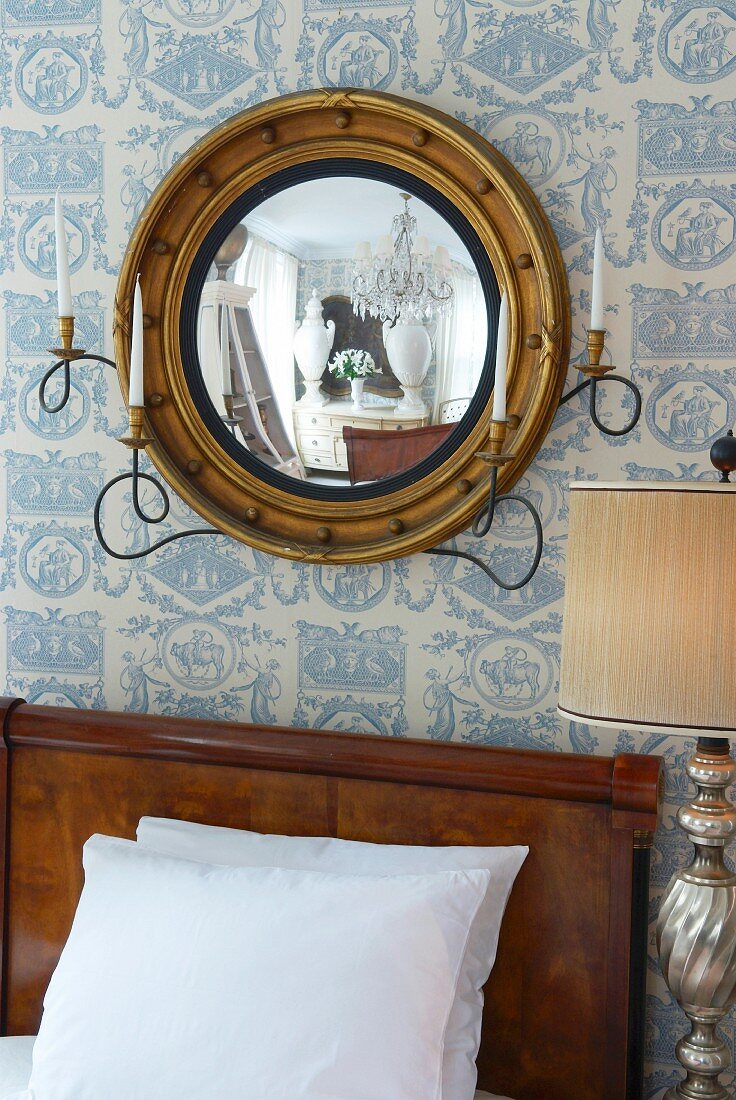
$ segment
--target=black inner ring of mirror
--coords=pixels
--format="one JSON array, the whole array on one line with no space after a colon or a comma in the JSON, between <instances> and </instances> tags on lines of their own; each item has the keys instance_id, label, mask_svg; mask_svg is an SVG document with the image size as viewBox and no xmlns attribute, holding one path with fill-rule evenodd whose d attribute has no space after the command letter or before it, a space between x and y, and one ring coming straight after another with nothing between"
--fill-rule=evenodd
<instances>
[{"instance_id":1,"label":"black inner ring of mirror","mask_svg":"<svg viewBox=\"0 0 736 1100\"><path fill-rule=\"evenodd\" d=\"M206 427L222 448L251 474L285 492L312 499L348 501L384 496L413 484L441 465L468 436L489 399L493 384L496 336L500 303L500 293L490 259L472 225L450 200L430 185L407 172L381 163L349 158L332 158L309 162L281 170L244 193L222 214L209 231L192 264L184 290L180 320L180 339L183 365L190 392ZM270 468L238 442L223 423L209 396L199 361L197 345L197 324L201 293L216 253L227 236L244 218L268 198L296 184L335 175L360 177L385 182L411 192L436 210L460 237L475 265L486 302L488 340L485 359L478 386L467 411L456 427L429 456L402 472L373 483L356 486L325 486L294 478Z\"/></svg>"}]
</instances>

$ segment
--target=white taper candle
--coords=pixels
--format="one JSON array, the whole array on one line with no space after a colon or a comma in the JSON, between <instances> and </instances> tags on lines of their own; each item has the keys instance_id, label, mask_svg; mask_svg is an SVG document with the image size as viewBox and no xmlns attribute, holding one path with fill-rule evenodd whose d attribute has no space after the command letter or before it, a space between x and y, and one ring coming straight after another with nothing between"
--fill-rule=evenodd
<instances>
[{"instance_id":1,"label":"white taper candle","mask_svg":"<svg viewBox=\"0 0 736 1100\"><path fill-rule=\"evenodd\" d=\"M503 422L506 418L506 392L508 357L508 330L509 320L507 295L504 290L501 297L497 335L492 419Z\"/></svg>"},{"instance_id":2,"label":"white taper candle","mask_svg":"<svg viewBox=\"0 0 736 1100\"><path fill-rule=\"evenodd\" d=\"M73 308L70 279L67 239L63 206L60 194L58 189L55 196L55 248L57 281L58 317L73 317Z\"/></svg>"},{"instance_id":3,"label":"white taper candle","mask_svg":"<svg viewBox=\"0 0 736 1100\"><path fill-rule=\"evenodd\" d=\"M222 374L222 390L223 396L232 396L232 379L230 362L228 308L227 304L223 303L221 307L220 342L220 358Z\"/></svg>"},{"instance_id":4,"label":"white taper candle","mask_svg":"<svg viewBox=\"0 0 736 1100\"><path fill-rule=\"evenodd\" d=\"M137 406L144 407L143 372L143 317L142 296L140 284L140 275L137 275L134 296L131 344L130 366L129 407Z\"/></svg>"},{"instance_id":5,"label":"white taper candle","mask_svg":"<svg viewBox=\"0 0 736 1100\"><path fill-rule=\"evenodd\" d=\"M591 330L605 330L604 309L604 281L603 276L604 254L603 236L599 226L596 231L594 247L591 308L590 326Z\"/></svg>"}]
</instances>

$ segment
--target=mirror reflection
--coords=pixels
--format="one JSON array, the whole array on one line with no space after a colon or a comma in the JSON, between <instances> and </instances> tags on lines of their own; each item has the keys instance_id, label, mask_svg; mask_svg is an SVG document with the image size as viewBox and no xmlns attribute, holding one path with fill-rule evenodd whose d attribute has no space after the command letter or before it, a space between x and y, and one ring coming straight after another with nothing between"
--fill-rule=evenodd
<instances>
[{"instance_id":1,"label":"mirror reflection","mask_svg":"<svg viewBox=\"0 0 736 1100\"><path fill-rule=\"evenodd\" d=\"M489 345L487 306L479 274L462 239L440 213L416 196L384 181L337 175L298 183L261 202L222 242L199 303L198 344L200 369L213 406L243 448L271 468L294 477L322 484L344 485L378 481L414 466L437 448L463 416L478 385Z\"/></svg>"}]
</instances>

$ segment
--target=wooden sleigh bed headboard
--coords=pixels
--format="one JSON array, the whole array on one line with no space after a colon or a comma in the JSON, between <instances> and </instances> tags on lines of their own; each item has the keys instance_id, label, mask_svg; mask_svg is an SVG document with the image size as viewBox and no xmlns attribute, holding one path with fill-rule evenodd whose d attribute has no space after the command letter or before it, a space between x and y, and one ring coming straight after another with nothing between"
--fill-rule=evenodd
<instances>
[{"instance_id":1,"label":"wooden sleigh bed headboard","mask_svg":"<svg viewBox=\"0 0 736 1100\"><path fill-rule=\"evenodd\" d=\"M82 883L81 848L94 831L133 838L141 815L169 816L266 832L335 836L377 842L428 844L528 844L531 850L512 892L501 935L497 961L486 991L484 1034L479 1060L479 1087L522 1100L568 1100L575 1095L605 1100L638 1100L641 1094L649 846L657 820L660 758L630 755L611 758L447 744L141 715L36 706L0 699L5 744L0 745L0 790L6 806L0 852L4 867L2 1028L9 1035L36 1031L43 994L69 930Z\"/></svg>"}]
</instances>

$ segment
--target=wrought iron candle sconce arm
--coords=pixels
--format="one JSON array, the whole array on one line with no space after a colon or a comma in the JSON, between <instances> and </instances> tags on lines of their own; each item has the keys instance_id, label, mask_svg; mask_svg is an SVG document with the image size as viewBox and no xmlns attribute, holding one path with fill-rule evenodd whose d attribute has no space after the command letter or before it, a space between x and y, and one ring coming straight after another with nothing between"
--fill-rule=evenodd
<instances>
[{"instance_id":1,"label":"wrought iron candle sconce arm","mask_svg":"<svg viewBox=\"0 0 736 1100\"><path fill-rule=\"evenodd\" d=\"M39 384L39 402L43 410L50 415L60 412L65 406L69 400L71 387L71 377L70 362L75 361L96 361L116 369L116 365L114 361L106 357L94 354L83 353L74 356L73 359L65 358L58 361L45 373ZM47 386L58 370L63 368L64 372L63 377L64 382L62 396L54 406L48 403L45 395ZM60 349L52 349L56 352Z\"/></svg>"},{"instance_id":2,"label":"wrought iron candle sconce arm","mask_svg":"<svg viewBox=\"0 0 736 1100\"><path fill-rule=\"evenodd\" d=\"M605 343L606 329L588 329L587 334L588 362L579 368L587 377L560 399L559 406L564 405L586 388L590 389L590 416L595 427L605 435L619 437L630 433L636 426L640 418L642 406L641 392L635 383L625 377L611 373L613 367L600 364ZM491 529L497 505L504 501L514 501L526 509L531 516L535 533L535 549L530 568L518 582L506 583L483 560L468 552L442 548L433 549L427 553L470 561L483 571L497 585L506 591L516 591L525 586L534 576L539 566L543 550L543 534L541 517L532 503L524 497L516 494L496 495L498 469L514 456L502 454L507 427L518 427L518 418L510 416L507 422L491 421L489 452L482 452L478 455L491 466L491 472L488 502L474 518L470 532L475 537L485 537ZM611 429L602 423L597 412L597 386L601 380L618 382L624 385L634 396L634 412L628 423L620 429ZM736 470L736 456L732 468ZM726 473L722 480L729 480Z\"/></svg>"},{"instance_id":3,"label":"wrought iron candle sconce arm","mask_svg":"<svg viewBox=\"0 0 736 1100\"><path fill-rule=\"evenodd\" d=\"M583 381L563 396L560 401L561 407L588 387L590 392L590 414L592 422L599 431L608 436L621 437L631 432L636 426L640 418L642 406L641 392L634 382L622 376L611 372L614 367L601 364L601 359L605 344L605 330L589 329L587 335L588 362L579 368L586 376ZM629 422L621 429L612 429L603 424L598 415L597 410L598 383L603 380L620 383L634 395L634 412Z\"/></svg>"},{"instance_id":4,"label":"wrought iron candle sconce arm","mask_svg":"<svg viewBox=\"0 0 736 1100\"><path fill-rule=\"evenodd\" d=\"M93 521L96 535L104 551L110 556L118 560L129 561L144 557L170 543L189 536L219 534L215 528L189 529L169 535L143 550L131 552L119 552L112 549L105 538L101 526L101 510L105 497L114 486L124 481L131 480L131 500L133 509L140 522L149 525L158 525L166 519L170 510L170 498L165 488L155 476L140 470L140 452L154 441L143 434L143 422L144 408L132 405L129 410L129 434L118 440L132 450L132 471L118 475L105 484L95 502ZM145 509L140 498L140 485L142 480L154 486L162 501L159 513L151 516Z\"/></svg>"},{"instance_id":5,"label":"wrought iron candle sconce arm","mask_svg":"<svg viewBox=\"0 0 736 1100\"><path fill-rule=\"evenodd\" d=\"M474 518L469 532L476 538L484 538L490 531L498 504L507 501L515 501L529 512L535 529L536 543L531 566L519 581L506 582L483 560L468 552L442 548L436 548L425 553L463 559L471 562L479 568L499 587L507 591L515 591L525 586L537 571L543 551L543 534L541 517L532 503L524 497L516 494L497 495L498 470L513 458L512 454L503 452L504 444L509 425L518 426L518 418L510 416L507 421L491 420L490 425L488 451L478 453L478 457L490 466L489 495L488 500Z\"/></svg>"},{"instance_id":6,"label":"wrought iron candle sconce arm","mask_svg":"<svg viewBox=\"0 0 736 1100\"><path fill-rule=\"evenodd\" d=\"M129 434L118 440L132 450L132 470L116 476L104 485L95 502L93 518L96 536L105 553L118 560L131 561L145 557L172 542L191 536L221 534L216 528L194 528L170 534L140 551L118 552L109 545L102 531L101 514L105 498L115 485L131 480L131 500L134 513L142 523L154 526L164 522L170 513L170 500L167 490L157 477L140 469L140 452L154 441L143 433L144 408L132 405L129 410ZM515 502L529 513L535 532L535 546L530 567L520 580L506 582L484 561L470 552L444 548L423 551L428 554L466 560L476 565L499 587L508 592L520 590L533 578L540 564L544 546L542 521L538 511L526 497L518 494L497 495L498 470L513 458L513 454L503 452L508 428L518 428L519 418L511 414L506 421L490 420L488 450L477 454L490 468L488 500L474 518L469 532L476 538L485 538L491 530L498 505L504 502ZM587 377L560 400L560 407L586 388L590 387L590 415L595 426L607 436L621 436L631 432L638 422L642 404L640 390L629 379L610 373L612 368L600 364L605 338L605 330L588 330L588 363L580 368ZM117 370L114 360L73 347L74 317L59 318L60 348L50 350L58 359L44 375L39 386L39 400L44 411L51 414L60 412L68 402L71 390L71 363L84 360L100 362ZM601 423L596 410L597 383L603 379L621 383L634 394L635 413L625 428L613 430ZM140 486L143 481L155 487L161 501L160 512L149 515L141 500ZM46 386L61 368L64 372L63 393L56 404L49 406L45 396ZM233 434L242 420L234 412L233 396L224 395L225 413L221 419Z\"/></svg>"},{"instance_id":7,"label":"wrought iron candle sconce arm","mask_svg":"<svg viewBox=\"0 0 736 1100\"><path fill-rule=\"evenodd\" d=\"M96 361L116 369L116 362L104 356L89 353L85 350L73 347L74 317L58 317L61 347L49 349L50 353L56 356L57 360L44 375L39 384L39 402L45 413L52 414L60 412L69 400L71 388L71 362ZM46 387L56 373L63 368L63 389L61 397L53 406L46 401Z\"/></svg>"},{"instance_id":8,"label":"wrought iron candle sconce arm","mask_svg":"<svg viewBox=\"0 0 736 1100\"><path fill-rule=\"evenodd\" d=\"M215 528L190 529L167 536L143 550L132 552L118 552L111 547L104 536L101 524L101 512L105 498L113 487L129 479L132 483L132 506L135 514L141 522L150 525L161 524L170 512L170 498L164 486L155 476L140 470L140 451L154 441L143 434L143 408L132 406L129 411L129 434L118 440L132 450L132 470L116 476L104 485L95 501L93 519L96 536L105 553L118 560L130 561L141 558L176 540L192 535L219 534ZM44 375L39 384L39 402L46 413L53 414L60 412L68 403L71 392L71 362L96 361L118 370L114 360L73 347L74 317L59 317L60 348L49 349L58 359ZM141 503L140 485L142 480L154 486L162 502L158 515L149 515ZM46 400L46 387L57 371L64 369L62 397L52 406ZM233 415L232 400L227 412L234 426L240 422Z\"/></svg>"},{"instance_id":9,"label":"wrought iron candle sconce arm","mask_svg":"<svg viewBox=\"0 0 736 1100\"><path fill-rule=\"evenodd\" d=\"M491 474L491 500L479 512L475 517L471 531L475 538L482 538L491 528L495 506L506 500L514 500L527 509L535 528L536 541L534 555L528 570L520 580L508 583L500 578L486 562L465 550L448 550L444 549L426 550L425 553L437 554L442 558L461 558L465 561L470 561L486 574L496 584L506 592L516 592L527 584L538 570L542 552L545 547L545 537L542 532L540 515L534 505L523 496L519 496L515 493L506 493L502 496L495 496L495 487L497 474L495 466ZM482 524L483 532L474 529Z\"/></svg>"}]
</instances>

